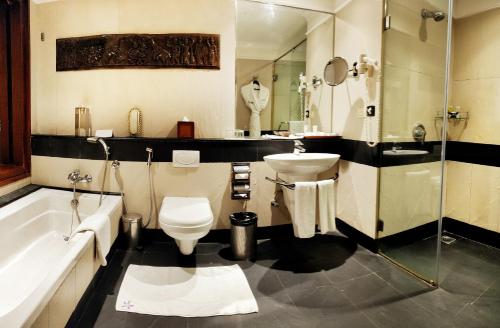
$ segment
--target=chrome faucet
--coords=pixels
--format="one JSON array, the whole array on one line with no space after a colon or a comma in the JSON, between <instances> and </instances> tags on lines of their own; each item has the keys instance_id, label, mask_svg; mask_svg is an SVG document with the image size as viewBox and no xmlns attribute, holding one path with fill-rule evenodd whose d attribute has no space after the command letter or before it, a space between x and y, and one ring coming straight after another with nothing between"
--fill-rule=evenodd
<instances>
[{"instance_id":1,"label":"chrome faucet","mask_svg":"<svg viewBox=\"0 0 500 328\"><path fill-rule=\"evenodd\" d=\"M80 171L77 168L68 175L68 179L72 185L76 185L76 184L81 182L85 183L89 183L92 182L92 176L91 176L87 174L84 177L80 176Z\"/></svg>"},{"instance_id":2,"label":"chrome faucet","mask_svg":"<svg viewBox=\"0 0 500 328\"><path fill-rule=\"evenodd\" d=\"M301 153L307 152L306 151L306 150L303 146L305 145L299 140L294 140L294 151L293 153L297 155Z\"/></svg>"},{"instance_id":3,"label":"chrome faucet","mask_svg":"<svg viewBox=\"0 0 500 328\"><path fill-rule=\"evenodd\" d=\"M395 152L399 151L403 149L403 147L398 145L399 144L395 142L395 144L394 142L391 150L394 152Z\"/></svg>"},{"instance_id":4,"label":"chrome faucet","mask_svg":"<svg viewBox=\"0 0 500 328\"><path fill-rule=\"evenodd\" d=\"M108 163L110 152L110 148L106 143L103 138L99 137L89 137L88 139L87 137L87 142L96 144L99 143L101 144L103 148L105 161L104 164L104 172L101 185L101 189L99 201L99 206L101 206L104 192L105 180L106 180Z\"/></svg>"}]
</instances>

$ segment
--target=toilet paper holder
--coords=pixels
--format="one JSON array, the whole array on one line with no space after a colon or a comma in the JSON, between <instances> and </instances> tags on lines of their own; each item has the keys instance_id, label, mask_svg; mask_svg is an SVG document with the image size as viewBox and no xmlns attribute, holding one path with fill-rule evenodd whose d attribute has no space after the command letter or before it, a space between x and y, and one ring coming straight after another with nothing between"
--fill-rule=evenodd
<instances>
[{"instance_id":1,"label":"toilet paper holder","mask_svg":"<svg viewBox=\"0 0 500 328\"><path fill-rule=\"evenodd\" d=\"M250 200L251 187L250 180L251 175L250 164L249 162L236 162L232 164L232 168L231 173L232 177L231 182L231 199L236 200Z\"/></svg>"}]
</instances>

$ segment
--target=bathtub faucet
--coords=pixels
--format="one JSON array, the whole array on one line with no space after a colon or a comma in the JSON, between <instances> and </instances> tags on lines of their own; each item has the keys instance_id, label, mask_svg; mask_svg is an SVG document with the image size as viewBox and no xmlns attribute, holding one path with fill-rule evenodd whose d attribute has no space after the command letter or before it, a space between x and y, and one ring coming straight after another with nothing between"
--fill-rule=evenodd
<instances>
[{"instance_id":1,"label":"bathtub faucet","mask_svg":"<svg viewBox=\"0 0 500 328\"><path fill-rule=\"evenodd\" d=\"M88 183L92 182L92 176L91 176L87 174L84 177L80 176L80 171L77 169L73 171L68 175L68 180L69 180L71 184L76 185L76 184L81 182Z\"/></svg>"}]
</instances>

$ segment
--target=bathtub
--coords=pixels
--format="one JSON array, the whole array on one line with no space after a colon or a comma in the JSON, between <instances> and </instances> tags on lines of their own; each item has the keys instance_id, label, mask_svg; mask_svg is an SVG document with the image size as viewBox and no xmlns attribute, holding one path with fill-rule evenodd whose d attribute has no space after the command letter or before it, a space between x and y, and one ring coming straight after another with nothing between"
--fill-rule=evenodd
<instances>
[{"instance_id":1,"label":"bathtub","mask_svg":"<svg viewBox=\"0 0 500 328\"><path fill-rule=\"evenodd\" d=\"M0 209L0 327L29 327L47 305L68 274L72 270L85 249L94 244L94 232L77 233L70 241L65 241L63 236L69 236L73 217L73 229L78 225L77 219L72 213L70 202L73 196L72 192L43 188L28 195ZM108 215L111 221L111 241L115 240L118 233L119 220L122 212L122 204L119 196L104 196L102 205L98 208L99 194L78 193L79 211L82 220L94 213L104 213Z\"/></svg>"}]
</instances>

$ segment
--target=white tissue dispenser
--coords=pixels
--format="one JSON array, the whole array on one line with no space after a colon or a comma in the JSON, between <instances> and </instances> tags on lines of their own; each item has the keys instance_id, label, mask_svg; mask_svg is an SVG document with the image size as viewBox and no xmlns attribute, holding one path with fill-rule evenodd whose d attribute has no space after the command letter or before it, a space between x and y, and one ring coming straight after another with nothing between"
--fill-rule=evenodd
<instances>
[{"instance_id":1,"label":"white tissue dispenser","mask_svg":"<svg viewBox=\"0 0 500 328\"><path fill-rule=\"evenodd\" d=\"M199 167L200 165L200 152L198 151L186 150L174 150L172 153L172 157L173 167L180 167L184 168L191 167Z\"/></svg>"}]
</instances>

